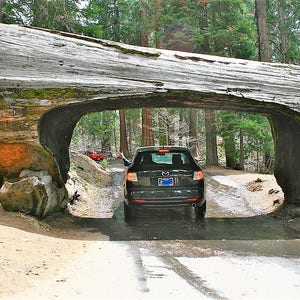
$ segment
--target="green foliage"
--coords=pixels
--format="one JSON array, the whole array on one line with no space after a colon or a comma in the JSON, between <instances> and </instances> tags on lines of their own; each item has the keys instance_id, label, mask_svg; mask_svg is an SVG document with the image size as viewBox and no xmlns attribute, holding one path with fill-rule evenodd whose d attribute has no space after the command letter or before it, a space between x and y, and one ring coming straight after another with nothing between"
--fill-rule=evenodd
<instances>
[{"instance_id":1,"label":"green foliage","mask_svg":"<svg viewBox=\"0 0 300 300\"><path fill-rule=\"evenodd\" d=\"M256 57L255 34L254 17L249 12L247 7L242 1L236 0L227 0L223 1L217 0L219 1L212 1L207 9L207 26L200 29L199 34L203 34L205 39L209 39L209 49L211 54L213 54L238 58L243 58L252 59Z\"/></svg>"},{"instance_id":2,"label":"green foliage","mask_svg":"<svg viewBox=\"0 0 300 300\"><path fill-rule=\"evenodd\" d=\"M224 111L219 111L218 115L219 119L218 124L218 131L224 142L223 147L225 146L225 143L235 150L231 155L238 161L240 153L239 137L242 134L244 140L243 151L246 159L249 159L253 153L259 153L263 155L273 156L274 152L274 144L270 126L268 119L260 115L255 115L247 113Z\"/></svg>"},{"instance_id":3,"label":"green foliage","mask_svg":"<svg viewBox=\"0 0 300 300\"><path fill-rule=\"evenodd\" d=\"M73 162L70 163L70 168L71 170L75 170L76 168L76 164Z\"/></svg>"},{"instance_id":4,"label":"green foliage","mask_svg":"<svg viewBox=\"0 0 300 300\"><path fill-rule=\"evenodd\" d=\"M268 19L271 43L270 44L272 61L284 62L288 63L299 64L300 62L300 7L299 0L284 0L286 1L279 0L271 1L269 0L268 11Z\"/></svg>"},{"instance_id":5,"label":"green foliage","mask_svg":"<svg viewBox=\"0 0 300 300\"><path fill-rule=\"evenodd\" d=\"M75 147L84 148L84 149L91 148L96 149L100 148L103 150L110 149L110 145L114 144L114 140L116 129L118 125L117 120L117 116L116 112L104 111L106 112L97 112L88 114L82 117L78 122L74 130L73 135L73 143Z\"/></svg>"},{"instance_id":6,"label":"green foliage","mask_svg":"<svg viewBox=\"0 0 300 300\"><path fill-rule=\"evenodd\" d=\"M102 38L103 36L103 25L99 24L86 24L82 29L83 33L88 36L98 38Z\"/></svg>"},{"instance_id":7,"label":"green foliage","mask_svg":"<svg viewBox=\"0 0 300 300\"><path fill-rule=\"evenodd\" d=\"M4 23L11 24L29 24L30 14L28 11L28 1L24 0L17 0L13 1L4 1L2 9L1 17L0 21Z\"/></svg>"},{"instance_id":8,"label":"green foliage","mask_svg":"<svg viewBox=\"0 0 300 300\"><path fill-rule=\"evenodd\" d=\"M70 32L78 32L81 26L78 18L79 8L79 0L38 0L40 1L32 0L6 0L3 5L1 17L2 22L7 23L12 23L30 25L38 27L53 29Z\"/></svg>"},{"instance_id":9,"label":"green foliage","mask_svg":"<svg viewBox=\"0 0 300 300\"><path fill-rule=\"evenodd\" d=\"M107 169L108 168L110 164L108 160L104 159L103 161L102 159L101 166L105 169Z\"/></svg>"},{"instance_id":10,"label":"green foliage","mask_svg":"<svg viewBox=\"0 0 300 300\"><path fill-rule=\"evenodd\" d=\"M134 0L121 0L117 1L105 0L90 0L85 8L81 11L82 15L83 25L82 29L84 33L90 36L132 44L139 44L139 35L137 34L140 30L139 13L140 1Z\"/></svg>"},{"instance_id":11,"label":"green foliage","mask_svg":"<svg viewBox=\"0 0 300 300\"><path fill-rule=\"evenodd\" d=\"M159 1L151 0L147 1L131 0L88 0L84 7L81 0L5 0L0 13L0 22L23 24L71 32L83 33L89 36L139 45L140 41L140 32L145 28L148 32L150 46L157 46L156 38L161 39L162 47L184 49L187 43L197 52L238 58L257 59L255 10L254 1L248 0L169 0ZM300 6L298 0L269 0L268 11L268 17L270 36L270 46L272 51L271 60L298 64L300 59ZM145 8L147 12L147 19L142 22L140 15L141 8ZM280 12L284 14L284 19L280 18ZM284 36L284 45L282 45L282 36ZM178 27L176 33L171 31Z\"/></svg>"}]
</instances>

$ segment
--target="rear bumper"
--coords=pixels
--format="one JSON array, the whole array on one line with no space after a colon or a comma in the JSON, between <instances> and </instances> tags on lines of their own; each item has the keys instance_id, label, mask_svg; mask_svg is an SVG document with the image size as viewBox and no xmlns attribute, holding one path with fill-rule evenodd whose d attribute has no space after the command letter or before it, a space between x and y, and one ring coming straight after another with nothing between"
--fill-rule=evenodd
<instances>
[{"instance_id":1,"label":"rear bumper","mask_svg":"<svg viewBox=\"0 0 300 300\"><path fill-rule=\"evenodd\" d=\"M194 203L201 207L205 203L204 192L203 188L193 189L177 189L172 188L168 189L145 189L141 190L137 189L127 190L127 196L125 199L125 201L128 206L137 207L179 207L190 206Z\"/></svg>"}]
</instances>

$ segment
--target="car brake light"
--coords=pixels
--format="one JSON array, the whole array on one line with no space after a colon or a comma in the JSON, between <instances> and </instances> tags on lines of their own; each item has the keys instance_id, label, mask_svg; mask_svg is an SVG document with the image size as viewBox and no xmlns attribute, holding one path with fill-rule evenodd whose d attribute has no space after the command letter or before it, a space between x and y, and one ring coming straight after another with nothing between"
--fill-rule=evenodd
<instances>
[{"instance_id":1,"label":"car brake light","mask_svg":"<svg viewBox=\"0 0 300 300\"><path fill-rule=\"evenodd\" d=\"M137 182L138 181L137 174L137 173L132 172L128 172L126 177L127 181L133 182Z\"/></svg>"},{"instance_id":2,"label":"car brake light","mask_svg":"<svg viewBox=\"0 0 300 300\"><path fill-rule=\"evenodd\" d=\"M158 150L158 153L169 153L170 151L171 150L166 148L162 148Z\"/></svg>"},{"instance_id":3,"label":"car brake light","mask_svg":"<svg viewBox=\"0 0 300 300\"><path fill-rule=\"evenodd\" d=\"M187 201L198 201L202 199L198 197L193 197L191 198L187 198Z\"/></svg>"},{"instance_id":4,"label":"car brake light","mask_svg":"<svg viewBox=\"0 0 300 300\"><path fill-rule=\"evenodd\" d=\"M203 180L204 178L204 172L202 171L195 171L194 173L193 180Z\"/></svg>"},{"instance_id":5,"label":"car brake light","mask_svg":"<svg viewBox=\"0 0 300 300\"><path fill-rule=\"evenodd\" d=\"M143 199L133 199L132 202L139 203L143 203L146 201Z\"/></svg>"}]
</instances>

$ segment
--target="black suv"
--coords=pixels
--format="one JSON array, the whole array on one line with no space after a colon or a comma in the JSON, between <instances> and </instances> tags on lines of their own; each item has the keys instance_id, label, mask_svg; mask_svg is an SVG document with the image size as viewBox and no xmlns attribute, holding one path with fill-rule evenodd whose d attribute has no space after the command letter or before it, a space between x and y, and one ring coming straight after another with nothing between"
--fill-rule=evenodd
<instances>
[{"instance_id":1,"label":"black suv","mask_svg":"<svg viewBox=\"0 0 300 300\"><path fill-rule=\"evenodd\" d=\"M133 160L126 173L124 183L124 211L126 220L136 215L136 210L141 208L170 208L183 207L187 211L191 212L196 217L204 217L206 212L206 202L204 196L204 174L201 168L192 156L188 148L175 146L165 146L163 147L155 146L143 147L137 149Z\"/></svg>"}]
</instances>

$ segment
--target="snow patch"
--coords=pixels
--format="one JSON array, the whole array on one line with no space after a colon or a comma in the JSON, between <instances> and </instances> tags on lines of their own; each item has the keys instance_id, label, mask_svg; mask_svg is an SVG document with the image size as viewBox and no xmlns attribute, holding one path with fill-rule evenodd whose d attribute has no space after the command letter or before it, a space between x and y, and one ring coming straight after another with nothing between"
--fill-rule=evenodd
<instances>
[{"instance_id":1,"label":"snow patch","mask_svg":"<svg viewBox=\"0 0 300 300\"><path fill-rule=\"evenodd\" d=\"M238 188L239 186L236 181L232 180L229 176L225 176L217 175L216 176L212 176L212 180L213 179L223 185L232 186L230 187Z\"/></svg>"}]
</instances>

